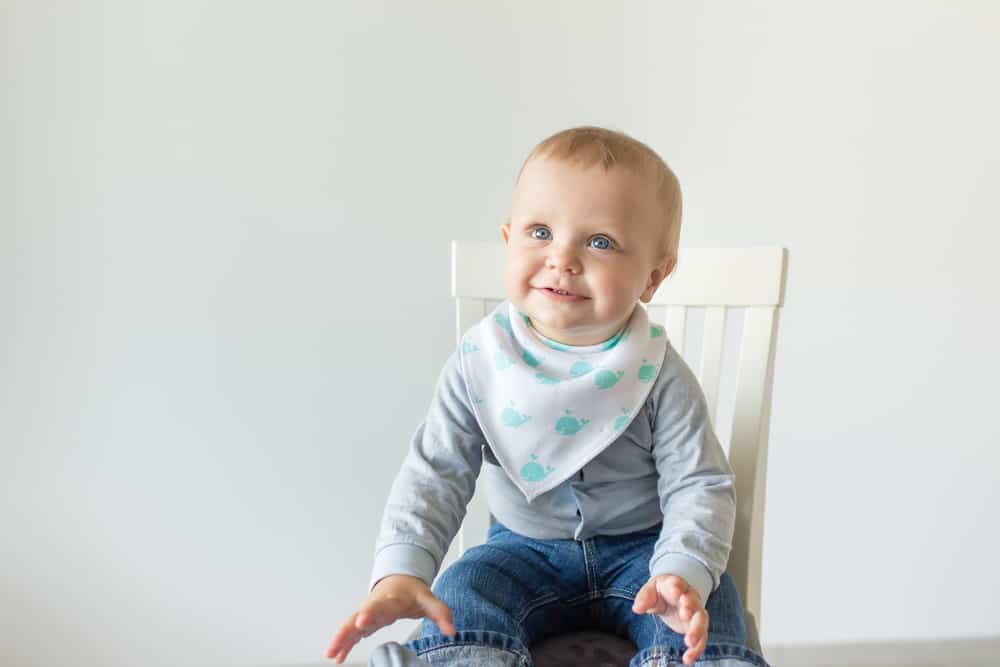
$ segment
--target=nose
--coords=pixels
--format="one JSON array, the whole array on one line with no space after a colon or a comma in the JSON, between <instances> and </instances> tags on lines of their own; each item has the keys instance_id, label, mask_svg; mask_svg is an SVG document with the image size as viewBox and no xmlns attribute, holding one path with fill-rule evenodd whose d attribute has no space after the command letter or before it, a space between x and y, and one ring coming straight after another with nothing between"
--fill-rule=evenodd
<instances>
[{"instance_id":1,"label":"nose","mask_svg":"<svg viewBox=\"0 0 1000 667\"><path fill-rule=\"evenodd\" d=\"M572 274L580 274L582 266L577 256L571 249L560 246L552 245L546 260L546 268L553 271L560 272L567 271Z\"/></svg>"}]
</instances>

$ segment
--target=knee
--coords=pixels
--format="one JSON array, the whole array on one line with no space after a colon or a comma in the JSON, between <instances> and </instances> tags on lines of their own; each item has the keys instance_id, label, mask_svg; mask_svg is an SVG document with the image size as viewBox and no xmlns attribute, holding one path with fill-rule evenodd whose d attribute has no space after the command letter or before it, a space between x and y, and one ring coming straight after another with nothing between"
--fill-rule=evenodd
<instances>
[{"instance_id":1,"label":"knee","mask_svg":"<svg viewBox=\"0 0 1000 667\"><path fill-rule=\"evenodd\" d=\"M434 583L433 592L451 611L454 624L457 630L472 629L490 629L520 637L519 625L516 619L523 604L522 586L511 574L500 570L495 562L488 557L471 558L467 559L463 557L444 571ZM436 631L432 623L425 618L422 630L427 633Z\"/></svg>"},{"instance_id":2,"label":"knee","mask_svg":"<svg viewBox=\"0 0 1000 667\"><path fill-rule=\"evenodd\" d=\"M470 588L475 582L475 573L470 565L459 560L441 572L433 584L432 589L434 595L452 609L467 595Z\"/></svg>"},{"instance_id":3,"label":"knee","mask_svg":"<svg viewBox=\"0 0 1000 667\"><path fill-rule=\"evenodd\" d=\"M436 596L450 606L468 602L470 598L483 601L498 602L502 592L510 589L512 582L501 575L495 564L490 561L487 554L476 554L467 552L466 556L455 562L443 572L434 583L433 591Z\"/></svg>"},{"instance_id":4,"label":"knee","mask_svg":"<svg viewBox=\"0 0 1000 667\"><path fill-rule=\"evenodd\" d=\"M489 586L484 584L482 573L477 565L465 563L455 563L440 575L433 587L433 594L451 610L456 627L465 627L472 618L482 613L483 607L494 607L502 602L494 597L500 593L490 590Z\"/></svg>"}]
</instances>

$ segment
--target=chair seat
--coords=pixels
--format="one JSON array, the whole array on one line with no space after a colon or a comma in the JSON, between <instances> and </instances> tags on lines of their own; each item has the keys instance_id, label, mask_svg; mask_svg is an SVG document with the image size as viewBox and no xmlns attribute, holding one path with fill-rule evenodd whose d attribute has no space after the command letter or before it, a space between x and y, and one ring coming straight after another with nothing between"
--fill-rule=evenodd
<instances>
[{"instance_id":1,"label":"chair seat","mask_svg":"<svg viewBox=\"0 0 1000 667\"><path fill-rule=\"evenodd\" d=\"M579 631L554 636L543 640L531 647L532 659L536 667L627 667L638 650L634 643L616 635L595 631Z\"/></svg>"}]
</instances>

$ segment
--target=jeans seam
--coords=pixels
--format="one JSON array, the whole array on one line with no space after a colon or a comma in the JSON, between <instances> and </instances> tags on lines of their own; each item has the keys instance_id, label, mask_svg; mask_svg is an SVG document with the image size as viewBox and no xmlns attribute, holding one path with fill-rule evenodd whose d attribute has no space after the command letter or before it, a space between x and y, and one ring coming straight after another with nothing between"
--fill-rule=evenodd
<instances>
[{"instance_id":1,"label":"jeans seam","mask_svg":"<svg viewBox=\"0 0 1000 667\"><path fill-rule=\"evenodd\" d=\"M596 550L593 549L593 539L585 539L582 543L584 554L584 562L587 575L588 585L588 599L594 599L593 592L598 587L596 568L597 562Z\"/></svg>"},{"instance_id":2,"label":"jeans seam","mask_svg":"<svg viewBox=\"0 0 1000 667\"><path fill-rule=\"evenodd\" d=\"M602 597L617 597L626 599L631 601L635 599L635 595L636 593L627 589L613 588L606 588L594 592Z\"/></svg>"},{"instance_id":3,"label":"jeans seam","mask_svg":"<svg viewBox=\"0 0 1000 667\"><path fill-rule=\"evenodd\" d=\"M523 624L527 617L537 609L560 600L559 596L554 593L548 592L525 605L522 610L517 616L516 621L523 631Z\"/></svg>"},{"instance_id":4,"label":"jeans seam","mask_svg":"<svg viewBox=\"0 0 1000 667\"><path fill-rule=\"evenodd\" d=\"M590 602L601 598L612 597L620 598L631 601L635 599L634 593L626 589L610 588L612 589L604 589L590 590L568 599L561 601L568 606L575 606L583 602Z\"/></svg>"}]
</instances>

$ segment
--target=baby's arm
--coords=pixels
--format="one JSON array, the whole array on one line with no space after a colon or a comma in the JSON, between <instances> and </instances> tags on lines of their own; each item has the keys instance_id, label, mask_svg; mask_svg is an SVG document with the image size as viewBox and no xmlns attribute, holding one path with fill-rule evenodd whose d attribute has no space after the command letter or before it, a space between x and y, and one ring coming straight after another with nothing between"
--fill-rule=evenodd
<instances>
[{"instance_id":1,"label":"baby's arm","mask_svg":"<svg viewBox=\"0 0 1000 667\"><path fill-rule=\"evenodd\" d=\"M379 579L391 574L410 574L431 584L450 545L460 527L475 489L482 462L482 446L486 442L470 405L457 350L447 360L440 374L427 415L414 434L407 454L389 492L375 546L375 557L369 584L369 591Z\"/></svg>"},{"instance_id":2,"label":"baby's arm","mask_svg":"<svg viewBox=\"0 0 1000 667\"><path fill-rule=\"evenodd\" d=\"M633 607L634 612L658 614L673 631L684 635L686 650L683 657L684 664L693 664L703 652L707 643L709 620L705 602L718 583L728 559L735 522L735 493L731 469L711 426L704 395L693 374L672 346L668 346L663 365L651 396L655 408L652 413L653 454L658 473L658 492L663 518L663 526L650 561L650 579L637 593Z\"/></svg>"},{"instance_id":3,"label":"baby's arm","mask_svg":"<svg viewBox=\"0 0 1000 667\"><path fill-rule=\"evenodd\" d=\"M451 542L458 531L473 493L482 462L482 446L485 441L470 406L457 351L449 357L441 372L426 418L413 435L408 452L389 492L375 546L375 557L366 599L342 625L327 650L327 656L341 662L358 640L401 618L431 618L445 634L454 634L450 611L429 589Z\"/></svg>"},{"instance_id":4,"label":"baby's arm","mask_svg":"<svg viewBox=\"0 0 1000 667\"><path fill-rule=\"evenodd\" d=\"M660 376L654 386L653 453L659 476L657 484L663 518L663 527L650 562L650 576L677 575L695 589L703 604L718 584L729 557L735 522L736 501L733 475L723 451L712 428L703 392L694 375L672 347L668 346Z\"/></svg>"}]
</instances>

